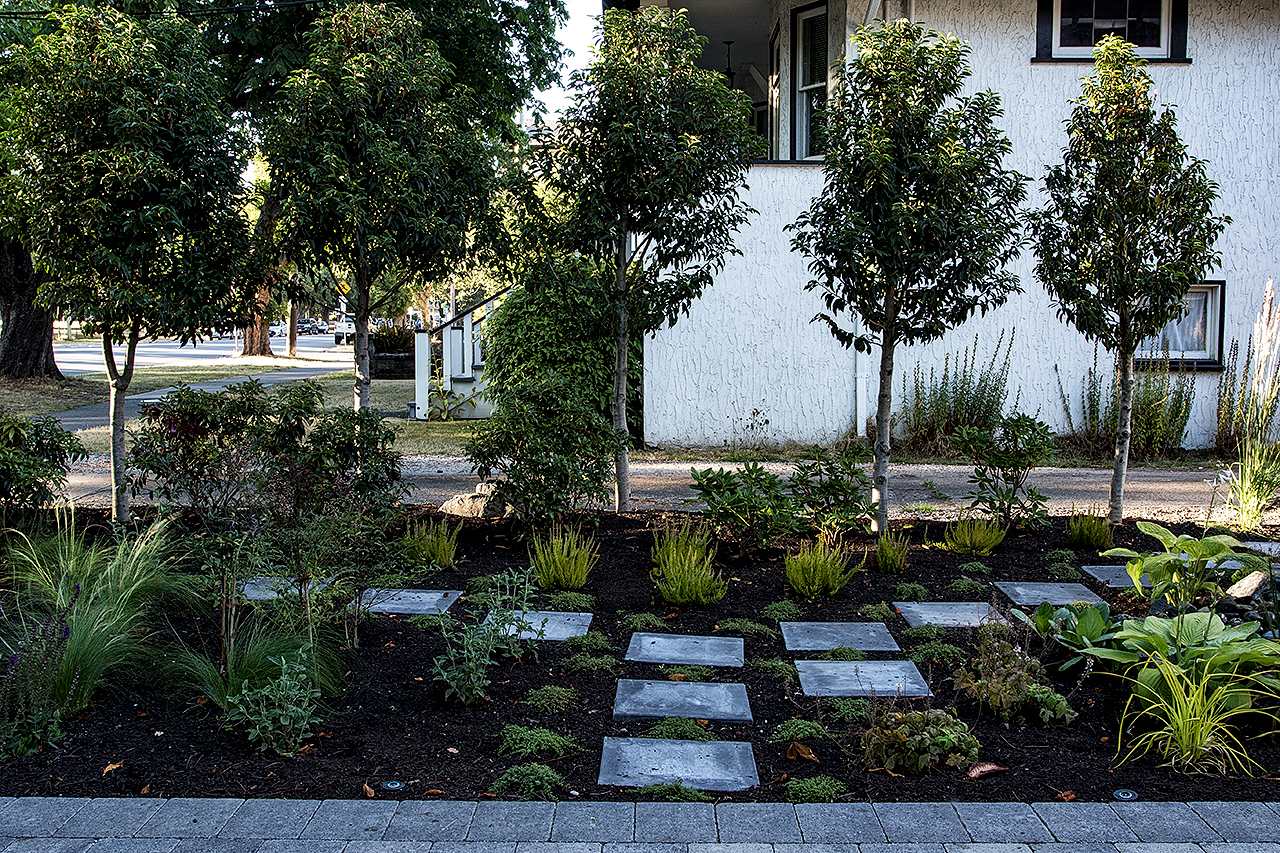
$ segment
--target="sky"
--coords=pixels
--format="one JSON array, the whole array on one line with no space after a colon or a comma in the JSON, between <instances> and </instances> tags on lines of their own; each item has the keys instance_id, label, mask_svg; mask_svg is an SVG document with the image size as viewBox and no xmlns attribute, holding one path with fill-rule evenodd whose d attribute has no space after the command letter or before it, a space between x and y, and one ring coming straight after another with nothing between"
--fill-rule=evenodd
<instances>
[{"instance_id":1,"label":"sky","mask_svg":"<svg viewBox=\"0 0 1280 853\"><path fill-rule=\"evenodd\" d=\"M594 36L595 19L602 12L602 0L565 0L570 19L558 31L560 42L575 55L566 56L562 76L566 83L571 72L583 68L588 64ZM556 88L540 93L538 97L546 104L549 114L555 114L567 103L568 95L563 89Z\"/></svg>"}]
</instances>

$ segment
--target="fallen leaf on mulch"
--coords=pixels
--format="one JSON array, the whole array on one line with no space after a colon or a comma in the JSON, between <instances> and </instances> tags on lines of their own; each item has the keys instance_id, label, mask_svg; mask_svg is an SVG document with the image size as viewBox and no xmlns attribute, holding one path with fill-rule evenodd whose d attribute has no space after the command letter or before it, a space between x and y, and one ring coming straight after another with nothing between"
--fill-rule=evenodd
<instances>
[{"instance_id":1,"label":"fallen leaf on mulch","mask_svg":"<svg viewBox=\"0 0 1280 853\"><path fill-rule=\"evenodd\" d=\"M787 749L787 758L791 760L806 760L818 763L819 759L817 757L809 747L793 739Z\"/></svg>"},{"instance_id":2,"label":"fallen leaf on mulch","mask_svg":"<svg viewBox=\"0 0 1280 853\"><path fill-rule=\"evenodd\" d=\"M427 795L444 795L446 791L436 788L425 790L423 793Z\"/></svg>"},{"instance_id":3,"label":"fallen leaf on mulch","mask_svg":"<svg viewBox=\"0 0 1280 853\"><path fill-rule=\"evenodd\" d=\"M121 768L123 765L123 761L109 763L102 772L102 776L105 777L108 773Z\"/></svg>"},{"instance_id":4,"label":"fallen leaf on mulch","mask_svg":"<svg viewBox=\"0 0 1280 853\"><path fill-rule=\"evenodd\" d=\"M367 798L373 798L377 795L374 790L371 786L366 783L362 783L363 792Z\"/></svg>"},{"instance_id":5,"label":"fallen leaf on mulch","mask_svg":"<svg viewBox=\"0 0 1280 853\"><path fill-rule=\"evenodd\" d=\"M1054 799L1063 802L1071 802L1077 799L1077 796L1073 790L1066 790L1068 791L1063 791L1057 794Z\"/></svg>"},{"instance_id":6,"label":"fallen leaf on mulch","mask_svg":"<svg viewBox=\"0 0 1280 853\"><path fill-rule=\"evenodd\" d=\"M687 675L683 673L672 673L668 675L668 680L679 682L683 682L687 680Z\"/></svg>"},{"instance_id":7,"label":"fallen leaf on mulch","mask_svg":"<svg viewBox=\"0 0 1280 853\"><path fill-rule=\"evenodd\" d=\"M895 778L903 778L903 774L899 774L885 768L868 768L868 772L884 772L888 775Z\"/></svg>"},{"instance_id":8,"label":"fallen leaf on mulch","mask_svg":"<svg viewBox=\"0 0 1280 853\"><path fill-rule=\"evenodd\" d=\"M151 786L148 782L140 791L140 795L145 795L149 793L151 789Z\"/></svg>"},{"instance_id":9,"label":"fallen leaf on mulch","mask_svg":"<svg viewBox=\"0 0 1280 853\"><path fill-rule=\"evenodd\" d=\"M967 771L968 778L977 779L989 774L1002 771L1008 771L1008 767L1002 766L989 762L976 762L969 767Z\"/></svg>"}]
</instances>

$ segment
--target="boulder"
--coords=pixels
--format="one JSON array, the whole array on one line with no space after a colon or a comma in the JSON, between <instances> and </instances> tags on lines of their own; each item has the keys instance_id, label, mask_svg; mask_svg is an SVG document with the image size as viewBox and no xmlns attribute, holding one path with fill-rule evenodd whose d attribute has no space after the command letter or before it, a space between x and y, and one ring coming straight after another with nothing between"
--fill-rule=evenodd
<instances>
[{"instance_id":1,"label":"boulder","mask_svg":"<svg viewBox=\"0 0 1280 853\"><path fill-rule=\"evenodd\" d=\"M473 518L501 518L510 514L514 511L497 495L497 483L480 483L473 494L456 495L444 503L441 507L442 512L455 516Z\"/></svg>"},{"instance_id":2,"label":"boulder","mask_svg":"<svg viewBox=\"0 0 1280 853\"><path fill-rule=\"evenodd\" d=\"M1250 598L1267 589L1271 583L1271 577L1269 573L1261 571L1254 571L1238 581L1226 590L1225 596L1236 599L1245 599Z\"/></svg>"}]
</instances>

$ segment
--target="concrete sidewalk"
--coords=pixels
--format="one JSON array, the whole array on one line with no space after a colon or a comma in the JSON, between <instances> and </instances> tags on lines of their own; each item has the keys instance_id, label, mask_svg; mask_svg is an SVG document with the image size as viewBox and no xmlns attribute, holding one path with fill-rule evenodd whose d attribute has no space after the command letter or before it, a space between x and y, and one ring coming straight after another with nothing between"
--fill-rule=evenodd
<instances>
[{"instance_id":1,"label":"concrete sidewalk","mask_svg":"<svg viewBox=\"0 0 1280 853\"><path fill-rule=\"evenodd\" d=\"M1280 853L1280 817L1274 804L1201 802L1047 803L869 803L809 804L763 803L467 802L449 801L24 798L0 801L0 835L10 839L4 853L384 853L924 853Z\"/></svg>"}]
</instances>

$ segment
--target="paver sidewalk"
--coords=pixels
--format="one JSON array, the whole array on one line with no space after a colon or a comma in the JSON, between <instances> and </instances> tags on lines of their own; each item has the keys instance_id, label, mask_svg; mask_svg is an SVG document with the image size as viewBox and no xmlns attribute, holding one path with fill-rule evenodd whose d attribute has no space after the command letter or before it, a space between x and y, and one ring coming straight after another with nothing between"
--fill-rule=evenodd
<instances>
[{"instance_id":1,"label":"paver sidewalk","mask_svg":"<svg viewBox=\"0 0 1280 853\"><path fill-rule=\"evenodd\" d=\"M1244 803L851 803L793 805L782 803L694 803L383 801L372 800L90 799L32 797L0 800L0 847L3 853L459 853L1280 853L1280 804Z\"/></svg>"}]
</instances>

